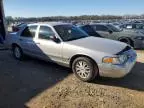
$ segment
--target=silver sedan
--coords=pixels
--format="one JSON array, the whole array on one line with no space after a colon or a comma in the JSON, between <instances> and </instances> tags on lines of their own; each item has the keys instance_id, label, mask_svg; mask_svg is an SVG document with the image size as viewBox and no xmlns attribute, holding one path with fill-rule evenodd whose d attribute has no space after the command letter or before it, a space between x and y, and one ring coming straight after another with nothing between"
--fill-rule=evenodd
<instances>
[{"instance_id":1,"label":"silver sedan","mask_svg":"<svg viewBox=\"0 0 144 108\"><path fill-rule=\"evenodd\" d=\"M47 61L53 62L66 67L72 68L73 71L78 78L83 81L90 81L96 78L96 76L110 77L117 78L122 77L129 73L133 67L136 61L136 53L131 47L124 43L119 42L112 40L105 39L94 37L89 36L84 32L80 29L70 24L58 23L39 23L37 24L30 24L26 26L16 33L14 33L10 34L7 41L9 46L11 46L13 53L14 57L19 60L23 59L24 55L28 55Z\"/></svg>"}]
</instances>

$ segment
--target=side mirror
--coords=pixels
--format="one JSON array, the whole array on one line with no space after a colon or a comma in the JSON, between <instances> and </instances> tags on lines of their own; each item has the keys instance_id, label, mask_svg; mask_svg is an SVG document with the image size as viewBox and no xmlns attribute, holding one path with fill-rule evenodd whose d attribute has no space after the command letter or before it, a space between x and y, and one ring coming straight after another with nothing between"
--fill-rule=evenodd
<instances>
[{"instance_id":1,"label":"side mirror","mask_svg":"<svg viewBox=\"0 0 144 108\"><path fill-rule=\"evenodd\" d=\"M52 40L57 43L60 43L61 42L60 39L54 36L50 36L50 40Z\"/></svg>"},{"instance_id":2,"label":"side mirror","mask_svg":"<svg viewBox=\"0 0 144 108\"><path fill-rule=\"evenodd\" d=\"M109 34L112 34L114 32L112 30L108 30Z\"/></svg>"}]
</instances>

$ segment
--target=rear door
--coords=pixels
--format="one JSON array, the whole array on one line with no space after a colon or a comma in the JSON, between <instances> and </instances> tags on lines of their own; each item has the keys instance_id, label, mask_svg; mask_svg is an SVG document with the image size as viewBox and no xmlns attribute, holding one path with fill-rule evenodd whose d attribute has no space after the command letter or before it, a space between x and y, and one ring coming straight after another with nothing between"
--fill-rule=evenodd
<instances>
[{"instance_id":1,"label":"rear door","mask_svg":"<svg viewBox=\"0 0 144 108\"><path fill-rule=\"evenodd\" d=\"M38 51L37 42L36 44L35 39L37 31L38 26L36 25L31 25L29 26L28 26L21 32L19 40L20 45L24 52L29 55L38 55Z\"/></svg>"}]
</instances>

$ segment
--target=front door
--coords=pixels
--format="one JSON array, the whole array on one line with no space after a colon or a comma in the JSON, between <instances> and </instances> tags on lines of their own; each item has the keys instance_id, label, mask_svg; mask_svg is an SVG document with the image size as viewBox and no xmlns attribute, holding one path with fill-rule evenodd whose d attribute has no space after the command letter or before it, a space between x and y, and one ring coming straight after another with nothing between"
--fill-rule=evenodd
<instances>
[{"instance_id":1,"label":"front door","mask_svg":"<svg viewBox=\"0 0 144 108\"><path fill-rule=\"evenodd\" d=\"M102 25L96 25L94 29L102 36L105 38L110 38L110 35L112 35L108 32L109 30L106 26Z\"/></svg>"},{"instance_id":2,"label":"front door","mask_svg":"<svg viewBox=\"0 0 144 108\"><path fill-rule=\"evenodd\" d=\"M102 36L105 38L111 39L115 40L116 36L115 32L114 32L107 27L108 26L102 25L96 25L96 26L95 30Z\"/></svg>"},{"instance_id":3,"label":"front door","mask_svg":"<svg viewBox=\"0 0 144 108\"><path fill-rule=\"evenodd\" d=\"M43 58L49 61L62 62L62 50L61 50L63 45L62 43L58 43L54 42L51 38L50 40L50 36L55 36L55 34L51 28L47 26L40 26L38 36L38 38L36 42L39 43L38 46L40 48L41 52Z\"/></svg>"}]
</instances>

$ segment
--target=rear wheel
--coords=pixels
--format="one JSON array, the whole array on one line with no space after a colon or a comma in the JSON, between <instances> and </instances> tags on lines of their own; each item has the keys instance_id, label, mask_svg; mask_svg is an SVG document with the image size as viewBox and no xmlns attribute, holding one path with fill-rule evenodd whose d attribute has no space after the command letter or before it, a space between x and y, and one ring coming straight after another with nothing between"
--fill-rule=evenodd
<instances>
[{"instance_id":1,"label":"rear wheel","mask_svg":"<svg viewBox=\"0 0 144 108\"><path fill-rule=\"evenodd\" d=\"M22 50L19 46L15 45L14 47L13 45L13 51L12 49L14 58L19 59L17 60L22 60L23 58L23 54Z\"/></svg>"},{"instance_id":2,"label":"rear wheel","mask_svg":"<svg viewBox=\"0 0 144 108\"><path fill-rule=\"evenodd\" d=\"M133 47L134 46L132 41L130 39L126 38L124 39L120 39L120 41L132 46Z\"/></svg>"},{"instance_id":3,"label":"rear wheel","mask_svg":"<svg viewBox=\"0 0 144 108\"><path fill-rule=\"evenodd\" d=\"M92 81L98 74L98 68L92 60L88 58L84 57L78 57L80 58L76 58L73 63L72 65L72 69L78 79L79 79L86 82Z\"/></svg>"}]
</instances>

